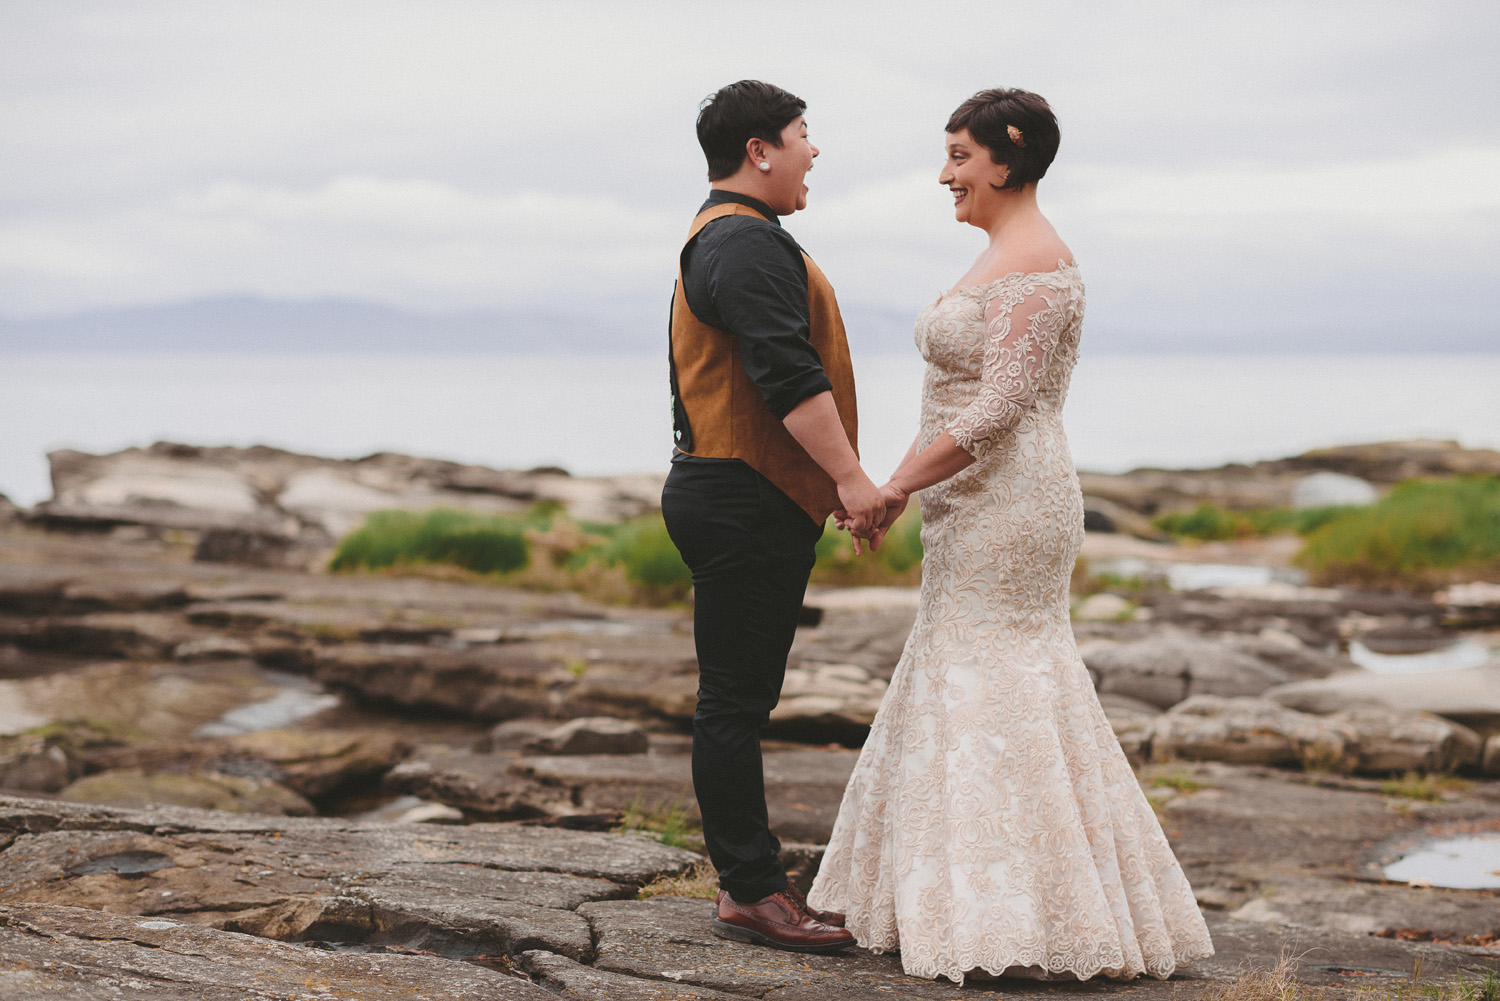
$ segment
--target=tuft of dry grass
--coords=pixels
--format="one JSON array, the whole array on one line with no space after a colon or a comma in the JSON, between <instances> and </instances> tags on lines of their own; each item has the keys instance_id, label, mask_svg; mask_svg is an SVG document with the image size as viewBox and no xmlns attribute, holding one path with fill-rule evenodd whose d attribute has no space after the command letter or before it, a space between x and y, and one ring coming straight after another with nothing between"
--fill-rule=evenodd
<instances>
[{"instance_id":1,"label":"tuft of dry grass","mask_svg":"<svg viewBox=\"0 0 1500 1001\"><path fill-rule=\"evenodd\" d=\"M1382 782L1380 788L1384 795L1395 798L1430 801L1440 801L1444 793L1465 791L1472 784L1464 779L1445 774L1408 772L1399 777L1388 779Z\"/></svg>"},{"instance_id":2,"label":"tuft of dry grass","mask_svg":"<svg viewBox=\"0 0 1500 1001\"><path fill-rule=\"evenodd\" d=\"M1283 954L1276 966L1268 970L1253 970L1241 975L1234 982L1209 985L1199 997L1200 1001L1500 1001L1500 975L1489 969L1475 970L1443 983L1426 983L1421 979L1421 959L1417 960L1410 979L1395 984L1362 986L1356 988L1312 986L1302 983L1296 976L1292 957Z\"/></svg>"},{"instance_id":3,"label":"tuft of dry grass","mask_svg":"<svg viewBox=\"0 0 1500 1001\"><path fill-rule=\"evenodd\" d=\"M709 862L705 861L696 864L684 873L676 876L667 876L659 877L639 890L636 899L645 899L657 896L676 896L712 899L716 897L719 884L717 873Z\"/></svg>"}]
</instances>

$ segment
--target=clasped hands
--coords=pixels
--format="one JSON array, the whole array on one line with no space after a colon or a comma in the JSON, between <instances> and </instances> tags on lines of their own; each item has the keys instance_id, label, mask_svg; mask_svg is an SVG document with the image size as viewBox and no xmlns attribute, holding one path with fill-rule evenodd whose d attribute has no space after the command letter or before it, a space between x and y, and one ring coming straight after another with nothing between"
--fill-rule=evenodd
<instances>
[{"instance_id":1,"label":"clasped hands","mask_svg":"<svg viewBox=\"0 0 1500 1001\"><path fill-rule=\"evenodd\" d=\"M845 506L833 512L835 528L851 532L855 555L861 555L861 540L867 540L871 551L877 550L886 533L905 509L909 500L907 492L890 481L878 488L866 478L863 484L839 485L839 498Z\"/></svg>"}]
</instances>

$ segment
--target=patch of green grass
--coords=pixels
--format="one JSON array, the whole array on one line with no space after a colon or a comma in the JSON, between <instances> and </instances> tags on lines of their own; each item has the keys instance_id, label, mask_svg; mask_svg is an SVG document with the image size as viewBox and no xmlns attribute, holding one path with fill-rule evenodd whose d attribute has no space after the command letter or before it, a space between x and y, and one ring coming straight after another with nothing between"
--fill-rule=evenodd
<instances>
[{"instance_id":1,"label":"patch of green grass","mask_svg":"<svg viewBox=\"0 0 1500 1001\"><path fill-rule=\"evenodd\" d=\"M1202 504L1191 511L1164 513L1153 519L1153 526L1175 537L1209 541L1268 536L1274 534L1307 534L1348 512L1360 509L1336 506L1296 510L1286 507L1242 510L1233 510L1210 504Z\"/></svg>"},{"instance_id":2,"label":"patch of green grass","mask_svg":"<svg viewBox=\"0 0 1500 1001\"><path fill-rule=\"evenodd\" d=\"M1445 480L1408 480L1372 506L1342 512L1310 534L1297 560L1315 583L1434 589L1456 576L1500 578L1500 477L1462 477Z\"/></svg>"},{"instance_id":3,"label":"patch of green grass","mask_svg":"<svg viewBox=\"0 0 1500 1001\"><path fill-rule=\"evenodd\" d=\"M664 604L685 599L692 586L691 573L671 539L661 516L656 514L643 516L617 525L589 524L589 531L606 539L602 544L582 551L576 559L584 563L595 562L623 568L626 577L649 604Z\"/></svg>"},{"instance_id":4,"label":"patch of green grass","mask_svg":"<svg viewBox=\"0 0 1500 1001\"><path fill-rule=\"evenodd\" d=\"M1149 777L1153 786L1170 788L1184 794L1198 791L1208 787L1208 785L1180 770L1175 770L1167 773L1154 774Z\"/></svg>"},{"instance_id":5,"label":"patch of green grass","mask_svg":"<svg viewBox=\"0 0 1500 1001\"><path fill-rule=\"evenodd\" d=\"M443 508L437 508L422 512L393 510L372 512L361 526L341 540L329 567L334 570L379 569L403 565L446 564L483 574L512 572L526 566L530 557L525 535L526 521Z\"/></svg>"},{"instance_id":6,"label":"patch of green grass","mask_svg":"<svg viewBox=\"0 0 1500 1001\"><path fill-rule=\"evenodd\" d=\"M1444 774L1408 772L1401 776L1382 781L1380 787L1382 793L1387 796L1402 799L1433 801L1441 800L1445 792L1460 792L1469 788L1471 784L1467 780Z\"/></svg>"},{"instance_id":7,"label":"patch of green grass","mask_svg":"<svg viewBox=\"0 0 1500 1001\"><path fill-rule=\"evenodd\" d=\"M715 899L719 886L718 874L709 862L705 861L696 864L680 875L659 877L640 889L637 894L637 899L646 899L657 896L676 896L709 899Z\"/></svg>"},{"instance_id":8,"label":"patch of green grass","mask_svg":"<svg viewBox=\"0 0 1500 1001\"><path fill-rule=\"evenodd\" d=\"M920 582L922 547L920 539L921 521L917 504L911 503L882 540L879 550L871 551L862 543L862 554L855 557L852 538L847 532L836 530L830 520L816 546L817 560L811 578L813 583L831 586L889 586L914 585Z\"/></svg>"},{"instance_id":9,"label":"patch of green grass","mask_svg":"<svg viewBox=\"0 0 1500 1001\"><path fill-rule=\"evenodd\" d=\"M574 589L604 600L625 600L657 605L683 601L691 587L691 575L671 540L659 513L616 524L573 522L556 503L542 503L520 516L501 516L439 508L423 512L383 511L371 513L360 527L340 541L329 568L336 571L389 570L406 573L441 573L443 567L498 578L508 585L545 590Z\"/></svg>"},{"instance_id":10,"label":"patch of green grass","mask_svg":"<svg viewBox=\"0 0 1500 1001\"><path fill-rule=\"evenodd\" d=\"M645 834L667 846L702 852L704 848L701 826L695 821L690 810L679 797L647 807L642 796L638 795L626 809L620 823L614 828L616 832L637 832Z\"/></svg>"}]
</instances>

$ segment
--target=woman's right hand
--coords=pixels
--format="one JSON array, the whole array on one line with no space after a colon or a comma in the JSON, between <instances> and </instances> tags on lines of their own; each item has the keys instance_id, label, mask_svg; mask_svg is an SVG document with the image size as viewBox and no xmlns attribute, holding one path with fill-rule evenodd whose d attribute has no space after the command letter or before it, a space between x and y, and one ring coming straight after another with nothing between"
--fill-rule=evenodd
<instances>
[{"instance_id":1,"label":"woman's right hand","mask_svg":"<svg viewBox=\"0 0 1500 1001\"><path fill-rule=\"evenodd\" d=\"M869 538L871 551L877 550L882 539L907 507L910 498L906 491L889 482L879 489L886 506L884 516L875 526Z\"/></svg>"}]
</instances>

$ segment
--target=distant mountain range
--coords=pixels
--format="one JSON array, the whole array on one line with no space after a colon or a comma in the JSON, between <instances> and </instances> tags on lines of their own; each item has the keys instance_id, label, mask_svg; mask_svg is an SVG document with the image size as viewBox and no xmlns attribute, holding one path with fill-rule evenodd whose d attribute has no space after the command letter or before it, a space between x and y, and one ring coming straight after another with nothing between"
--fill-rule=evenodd
<instances>
[{"instance_id":1,"label":"distant mountain range","mask_svg":"<svg viewBox=\"0 0 1500 1001\"><path fill-rule=\"evenodd\" d=\"M202 353L207 354L286 353L455 353L464 352L651 353L665 351L668 303L651 296L581 301L569 312L511 309L442 314L415 312L368 302L335 299L291 301L249 296L225 296L158 305L99 310L59 318L25 319L0 317L0 352ZM1220 317L1195 316L1186 308L1180 315L1149 327L1088 325L1087 340L1093 350L1106 352L1247 353L1495 352L1500 349L1492 319L1425 329L1416 337L1408 318L1303 317L1271 332ZM855 354L912 351L912 315L902 311L846 302L844 316Z\"/></svg>"},{"instance_id":2,"label":"distant mountain range","mask_svg":"<svg viewBox=\"0 0 1500 1001\"><path fill-rule=\"evenodd\" d=\"M0 352L249 353L486 352L641 353L665 351L669 303L626 298L585 303L570 312L516 309L444 314L424 314L367 302L343 300L282 301L250 296L225 296L167 304L92 311L62 318L22 319L0 317ZM911 346L911 319L896 312L855 307L845 313L858 347L872 351L900 350Z\"/></svg>"}]
</instances>

